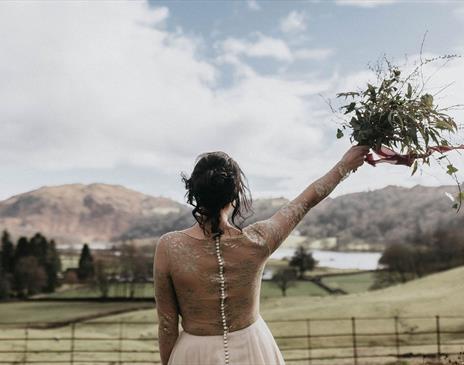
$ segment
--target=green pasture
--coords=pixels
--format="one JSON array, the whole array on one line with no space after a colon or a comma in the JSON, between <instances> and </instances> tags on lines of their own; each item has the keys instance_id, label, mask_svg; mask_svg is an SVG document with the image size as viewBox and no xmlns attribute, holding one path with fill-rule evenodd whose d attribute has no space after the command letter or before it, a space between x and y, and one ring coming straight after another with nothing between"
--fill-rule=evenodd
<instances>
[{"instance_id":1,"label":"green pasture","mask_svg":"<svg viewBox=\"0 0 464 365\"><path fill-rule=\"evenodd\" d=\"M77 268L79 265L79 254L60 254L61 265L61 269L64 273L68 268Z\"/></svg>"},{"instance_id":2,"label":"green pasture","mask_svg":"<svg viewBox=\"0 0 464 365\"><path fill-rule=\"evenodd\" d=\"M398 328L401 334L400 345L405 352L436 352L435 315L441 315L441 332L442 351L464 351L464 335L455 332L464 331L464 266L385 289L338 296L312 296L307 294L297 295L298 288L294 288L295 294L287 297L270 296L261 300L261 314L268 324L289 365L307 363L293 360L307 356L307 339L303 337L310 328L311 335L312 356L342 356L352 354L351 317L356 317L357 340L360 347L358 353L394 353L394 316L399 316ZM98 323L80 322L75 326L75 335L84 339L75 341L75 363L79 365L79 360L97 361L106 359L128 364L135 361L159 359L158 353L117 353L117 349L121 348L130 351L157 351L157 341L152 339L157 333L155 308L132 311L130 305L137 306L137 303L24 302L0 304L0 320L5 321L48 321L77 318L90 313L98 313L103 315L116 307L129 309L126 313L106 316L98 319ZM49 340L29 342L29 351L70 348L70 325L53 329L30 329L28 337L45 338ZM22 348L25 329L11 326L1 328L0 337L18 337L18 342L0 341L0 351ZM46 354L30 353L28 359L35 360L44 359L44 363L51 359L63 360L63 364L69 364L69 353ZM359 360L358 365L394 364L394 358L382 357ZM352 364L353 360L333 360L326 362L314 362L311 364L328 364L339 365ZM422 359L412 360L406 359L403 364L422 364ZM317 337L325 334L338 335L330 337ZM18 354L10 360L21 359ZM452 343L461 344L452 348ZM284 338L280 336L293 336L293 338ZM130 338L118 341L120 337ZM385 334L374 336L370 333ZM13 356L5 353L1 356Z\"/></svg>"},{"instance_id":3,"label":"green pasture","mask_svg":"<svg viewBox=\"0 0 464 365\"><path fill-rule=\"evenodd\" d=\"M338 288L343 290L348 293L359 293L364 292L369 290L374 281L374 272L364 272L364 273L330 276L325 277L322 279L323 283L332 288Z\"/></svg>"},{"instance_id":4,"label":"green pasture","mask_svg":"<svg viewBox=\"0 0 464 365\"><path fill-rule=\"evenodd\" d=\"M137 309L150 307L150 302L99 302L77 301L30 301L10 302L0 303L0 322L19 323L32 322L53 322L82 320L88 318L98 318L112 313L126 311L132 311Z\"/></svg>"},{"instance_id":5,"label":"green pasture","mask_svg":"<svg viewBox=\"0 0 464 365\"><path fill-rule=\"evenodd\" d=\"M76 286L75 288L71 288L46 295L47 296L41 295L41 297L52 298L101 298L101 293L98 288L90 286ZM108 297L130 297L131 285L126 283L116 283L110 284L109 288ZM134 297L139 298L153 298L154 296L153 283L138 283L133 285Z\"/></svg>"},{"instance_id":6,"label":"green pasture","mask_svg":"<svg viewBox=\"0 0 464 365\"><path fill-rule=\"evenodd\" d=\"M81 286L79 287L73 288L41 296L43 298L73 298L77 299L82 298L99 298L101 295L98 289L90 286ZM287 296L323 296L327 295L327 292L311 282L303 281L295 281L287 290ZM261 289L261 299L273 298L283 296L281 291L272 281L263 281ZM139 298L153 298L154 296L153 283L142 283L134 285L134 297ZM110 285L108 296L110 297L130 297L130 284L116 283Z\"/></svg>"}]
</instances>

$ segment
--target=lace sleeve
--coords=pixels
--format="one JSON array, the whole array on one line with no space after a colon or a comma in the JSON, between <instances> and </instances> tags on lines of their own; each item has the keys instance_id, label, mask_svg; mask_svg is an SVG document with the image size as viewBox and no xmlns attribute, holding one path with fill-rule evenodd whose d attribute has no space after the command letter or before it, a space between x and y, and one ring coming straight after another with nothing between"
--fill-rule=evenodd
<instances>
[{"instance_id":1,"label":"lace sleeve","mask_svg":"<svg viewBox=\"0 0 464 365\"><path fill-rule=\"evenodd\" d=\"M153 270L154 280L154 293L158 318L158 338L161 361L163 365L167 364L172 350L178 337L179 309L178 303L173 284L170 272L170 268L168 246L169 243L167 234L160 237L155 247Z\"/></svg>"},{"instance_id":2,"label":"lace sleeve","mask_svg":"<svg viewBox=\"0 0 464 365\"><path fill-rule=\"evenodd\" d=\"M328 172L322 177L312 183L301 193L295 198L283 206L275 213L270 218L256 222L251 225L262 237L269 247L269 256L273 253L289 235L310 209L316 205L332 192L339 182L345 178L349 173L349 171L341 160Z\"/></svg>"}]
</instances>

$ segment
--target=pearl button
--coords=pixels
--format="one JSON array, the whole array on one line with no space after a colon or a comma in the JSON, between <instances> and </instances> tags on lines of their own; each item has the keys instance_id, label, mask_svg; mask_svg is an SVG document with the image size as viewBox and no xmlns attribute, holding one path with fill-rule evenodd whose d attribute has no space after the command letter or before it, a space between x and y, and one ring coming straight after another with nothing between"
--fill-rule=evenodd
<instances>
[{"instance_id":1,"label":"pearl button","mask_svg":"<svg viewBox=\"0 0 464 365\"><path fill-rule=\"evenodd\" d=\"M228 330L224 307L225 295L225 278L223 274L224 259L222 258L220 250L220 237L216 237L215 240L216 245L215 248L219 269L220 289L220 313L223 327L224 331L223 336L224 347L225 363L227 365L229 364L229 358L228 345L227 334Z\"/></svg>"}]
</instances>

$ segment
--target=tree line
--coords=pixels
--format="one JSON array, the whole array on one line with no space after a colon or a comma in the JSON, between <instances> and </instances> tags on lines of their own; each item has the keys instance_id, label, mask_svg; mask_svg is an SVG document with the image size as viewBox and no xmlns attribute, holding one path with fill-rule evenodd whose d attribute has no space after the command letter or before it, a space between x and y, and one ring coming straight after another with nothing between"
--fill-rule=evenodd
<instances>
[{"instance_id":1,"label":"tree line","mask_svg":"<svg viewBox=\"0 0 464 365\"><path fill-rule=\"evenodd\" d=\"M375 281L371 289L376 289L422 277L426 275L464 265L464 236L462 233L462 225L456 223L449 227L439 227L433 231L423 232L419 230L415 230L410 236L408 242L397 242L390 245L384 250L379 262L386 270L376 272Z\"/></svg>"},{"instance_id":2,"label":"tree line","mask_svg":"<svg viewBox=\"0 0 464 365\"><path fill-rule=\"evenodd\" d=\"M116 252L112 251L106 256L100 253L95 257L87 243L83 244L79 257L77 267L69 268L63 272L61 259L54 240L49 240L39 232L30 238L21 236L15 243L7 230L4 230L1 237L0 266L0 299L17 298L23 299L41 293L52 293L63 284L68 284L72 286L79 284L93 288L99 292L101 297L105 298L109 296L111 285L117 282L116 295L132 298L136 297L136 292L140 284L149 281L152 276L152 253L150 247L138 247L131 243L122 243Z\"/></svg>"},{"instance_id":3,"label":"tree line","mask_svg":"<svg viewBox=\"0 0 464 365\"><path fill-rule=\"evenodd\" d=\"M297 280L303 280L305 272L313 270L317 264L317 260L315 260L312 254L304 245L299 244L289 261L287 265L276 270L272 276L272 283L280 289L282 296L286 296L287 290L295 285Z\"/></svg>"},{"instance_id":4,"label":"tree line","mask_svg":"<svg viewBox=\"0 0 464 365\"><path fill-rule=\"evenodd\" d=\"M464 238L463 225L457 220L450 224L426 231L419 229L417 225L410 232L406 239L389 244L384 250L379 261L380 269L376 271L370 290L378 289L416 279L434 273L464 265ZM276 270L272 278L273 283L281 290L282 295L286 296L287 289L295 285L296 281L304 278L305 271L312 271L317 263L310 252L304 246L299 245L287 265Z\"/></svg>"},{"instance_id":5,"label":"tree line","mask_svg":"<svg viewBox=\"0 0 464 365\"><path fill-rule=\"evenodd\" d=\"M0 299L4 299L13 296L20 298L24 298L41 292L48 293L54 292L58 284L58 274L61 270L61 262L54 239L49 240L40 233L36 233L33 237L29 238L22 236L14 244L8 231L4 230L1 239L0 266Z\"/></svg>"},{"instance_id":6,"label":"tree line","mask_svg":"<svg viewBox=\"0 0 464 365\"><path fill-rule=\"evenodd\" d=\"M151 252L144 252L143 248L131 244L123 243L119 249L119 254L109 258L100 257L95 260L88 245L84 243L80 256L77 271L77 278L79 282L88 284L93 288L97 290L102 298L106 298L110 297L110 291L112 284L115 292L112 296L120 296L132 298L136 298L136 292L139 287L142 289L144 284L151 280L153 273L153 264ZM68 277L67 281L70 281Z\"/></svg>"}]
</instances>

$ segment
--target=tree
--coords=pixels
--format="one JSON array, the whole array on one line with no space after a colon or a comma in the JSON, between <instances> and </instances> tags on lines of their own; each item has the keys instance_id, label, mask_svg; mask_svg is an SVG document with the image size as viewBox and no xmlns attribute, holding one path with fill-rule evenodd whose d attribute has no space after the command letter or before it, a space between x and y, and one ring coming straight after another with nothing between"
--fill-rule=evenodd
<instances>
[{"instance_id":1,"label":"tree","mask_svg":"<svg viewBox=\"0 0 464 365\"><path fill-rule=\"evenodd\" d=\"M44 266L45 266L48 246L48 242L46 238L39 232L38 232L30 239L29 244L29 248L30 254L37 258L39 265Z\"/></svg>"},{"instance_id":2,"label":"tree","mask_svg":"<svg viewBox=\"0 0 464 365\"><path fill-rule=\"evenodd\" d=\"M386 269L378 271L374 274L374 282L369 289L378 289L405 282L413 279L417 277L421 277L426 274L432 262L435 261L431 249L423 245L417 246L413 246L409 244L395 243L387 247L379 260L379 264Z\"/></svg>"},{"instance_id":3,"label":"tree","mask_svg":"<svg viewBox=\"0 0 464 365\"><path fill-rule=\"evenodd\" d=\"M22 257L16 262L14 276L14 285L19 297L26 297L40 292L47 284L47 278L45 270L38 263L37 257L29 256Z\"/></svg>"},{"instance_id":4,"label":"tree","mask_svg":"<svg viewBox=\"0 0 464 365\"><path fill-rule=\"evenodd\" d=\"M9 276L11 276L11 274L5 272L0 261L0 300L3 299L8 299L10 295L10 283Z\"/></svg>"},{"instance_id":5,"label":"tree","mask_svg":"<svg viewBox=\"0 0 464 365\"><path fill-rule=\"evenodd\" d=\"M5 275L9 273L13 273L14 267L14 246L10 236L7 230L4 230L2 235L1 242L1 259L0 264L5 274Z\"/></svg>"},{"instance_id":6,"label":"tree","mask_svg":"<svg viewBox=\"0 0 464 365\"><path fill-rule=\"evenodd\" d=\"M94 264L92 255L90 251L90 249L87 243L85 243L82 249L81 254L79 259L78 272L78 276L79 280L84 281L86 281L94 277Z\"/></svg>"},{"instance_id":7,"label":"tree","mask_svg":"<svg viewBox=\"0 0 464 365\"><path fill-rule=\"evenodd\" d=\"M63 282L67 284L68 284L72 287L74 287L78 282L78 277L76 272L75 269L69 269L64 273Z\"/></svg>"},{"instance_id":8,"label":"tree","mask_svg":"<svg viewBox=\"0 0 464 365\"><path fill-rule=\"evenodd\" d=\"M107 266L102 259L96 261L95 265L94 286L98 288L100 292L102 298L106 298L108 297L109 289L110 284L108 276L106 272L106 268Z\"/></svg>"},{"instance_id":9,"label":"tree","mask_svg":"<svg viewBox=\"0 0 464 365\"><path fill-rule=\"evenodd\" d=\"M404 283L413 275L413 277L416 273L415 257L414 249L408 245L404 244L397 243L389 246L385 249L380 259L379 260L379 264L384 265L388 271L392 272L399 275L400 281Z\"/></svg>"},{"instance_id":10,"label":"tree","mask_svg":"<svg viewBox=\"0 0 464 365\"><path fill-rule=\"evenodd\" d=\"M296 270L292 267L287 267L279 269L273 274L272 281L281 291L282 293L282 296L286 296L286 292L288 288L294 286L296 278L297 278Z\"/></svg>"},{"instance_id":11,"label":"tree","mask_svg":"<svg viewBox=\"0 0 464 365\"><path fill-rule=\"evenodd\" d=\"M18 240L16 247L15 246L14 258L15 266L18 260L23 257L32 256L33 252L32 254L31 246L27 237L23 236L21 236Z\"/></svg>"},{"instance_id":12,"label":"tree","mask_svg":"<svg viewBox=\"0 0 464 365\"><path fill-rule=\"evenodd\" d=\"M54 292L58 284L58 274L61 270L62 266L60 257L56 248L55 240L54 242L53 238L48 244L46 248L45 262L44 267L47 274L47 285L44 291L50 292Z\"/></svg>"},{"instance_id":13,"label":"tree","mask_svg":"<svg viewBox=\"0 0 464 365\"><path fill-rule=\"evenodd\" d=\"M43 267L47 275L47 284L43 291L48 292L54 292L58 282L57 274L61 269L61 263L59 255L56 249L56 245L54 240L49 241L38 231L30 240L29 244L32 255L37 258L39 265Z\"/></svg>"},{"instance_id":14,"label":"tree","mask_svg":"<svg viewBox=\"0 0 464 365\"><path fill-rule=\"evenodd\" d=\"M29 240L26 236L21 236L14 247L8 232L4 230L1 240L0 275L0 292L14 290L17 296L24 297L43 291L48 292L53 292L58 284L58 274L61 270L61 261L54 240L48 241L39 231ZM0 297L5 295L0 294Z\"/></svg>"},{"instance_id":15,"label":"tree","mask_svg":"<svg viewBox=\"0 0 464 365\"><path fill-rule=\"evenodd\" d=\"M123 243L120 249L120 255L119 259L120 273L122 279L124 283L124 296L127 296L127 284L129 284L129 297L133 298L135 291L135 286L136 254L136 248L133 243L129 244Z\"/></svg>"},{"instance_id":16,"label":"tree","mask_svg":"<svg viewBox=\"0 0 464 365\"><path fill-rule=\"evenodd\" d=\"M299 273L298 278L303 279L304 272L307 270L313 270L317 262L309 251L308 253L306 249L303 245L299 245L295 251L289 263L289 265L298 269Z\"/></svg>"},{"instance_id":17,"label":"tree","mask_svg":"<svg viewBox=\"0 0 464 365\"><path fill-rule=\"evenodd\" d=\"M124 282L129 282L129 297L134 299L136 290L137 284L141 283L145 283L146 279L149 274L150 267L152 266L152 257L144 255L143 251L132 243L128 244L124 243L121 247L120 264L121 276L124 280Z\"/></svg>"}]
</instances>

